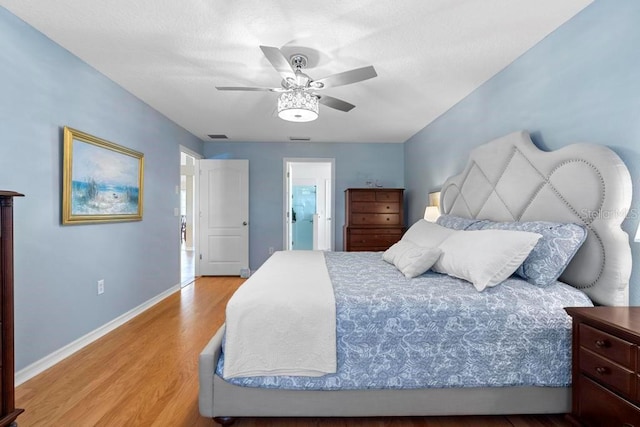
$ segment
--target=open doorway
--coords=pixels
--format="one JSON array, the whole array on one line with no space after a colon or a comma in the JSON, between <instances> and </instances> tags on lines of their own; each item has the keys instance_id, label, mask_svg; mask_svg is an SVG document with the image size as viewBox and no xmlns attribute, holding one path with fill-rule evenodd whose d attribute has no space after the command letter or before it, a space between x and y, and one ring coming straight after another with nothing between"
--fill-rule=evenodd
<instances>
[{"instance_id":1,"label":"open doorway","mask_svg":"<svg viewBox=\"0 0 640 427\"><path fill-rule=\"evenodd\" d=\"M197 274L197 264L195 261L195 255L197 252L196 226L197 227L196 215L197 209L197 182L196 178L198 170L198 160L202 157L182 146L180 148L180 273L181 286L185 286L193 282Z\"/></svg>"},{"instance_id":2,"label":"open doorway","mask_svg":"<svg viewBox=\"0 0 640 427\"><path fill-rule=\"evenodd\" d=\"M334 228L332 219L334 206L334 180L335 159L301 158L284 158L284 198L285 202L284 211L284 250L321 250L330 251L334 250Z\"/></svg>"}]
</instances>

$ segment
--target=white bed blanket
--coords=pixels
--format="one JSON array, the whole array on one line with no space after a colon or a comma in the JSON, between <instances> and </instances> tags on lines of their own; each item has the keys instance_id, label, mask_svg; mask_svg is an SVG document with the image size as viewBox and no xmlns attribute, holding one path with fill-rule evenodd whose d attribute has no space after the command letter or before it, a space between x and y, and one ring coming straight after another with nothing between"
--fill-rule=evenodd
<instances>
[{"instance_id":1,"label":"white bed blanket","mask_svg":"<svg viewBox=\"0 0 640 427\"><path fill-rule=\"evenodd\" d=\"M336 372L336 315L333 289L326 266L323 251L284 251L274 253L234 294L227 305L226 314L226 325L224 378L285 375L302 376L319 376Z\"/></svg>"}]
</instances>

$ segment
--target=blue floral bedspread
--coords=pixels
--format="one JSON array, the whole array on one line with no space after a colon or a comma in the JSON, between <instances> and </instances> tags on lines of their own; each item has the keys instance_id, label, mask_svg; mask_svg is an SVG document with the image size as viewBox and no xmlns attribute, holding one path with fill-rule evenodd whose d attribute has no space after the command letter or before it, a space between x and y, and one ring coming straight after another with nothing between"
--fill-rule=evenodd
<instances>
[{"instance_id":1,"label":"blue floral bedspread","mask_svg":"<svg viewBox=\"0 0 640 427\"><path fill-rule=\"evenodd\" d=\"M562 308L569 306L592 306L591 302L583 292L561 282L543 289L518 278L511 278L497 286L478 293L469 282L436 273L428 272L414 279L407 279L393 266L383 261L380 252L330 252L325 254L328 269L334 288L337 312L337 346L338 368L337 373L318 377L296 377L292 376L236 378L228 381L237 385L255 387L314 390L359 389L395 389L503 386L570 386L571 348L571 319ZM221 356L216 371L221 375L224 361Z\"/></svg>"}]
</instances>

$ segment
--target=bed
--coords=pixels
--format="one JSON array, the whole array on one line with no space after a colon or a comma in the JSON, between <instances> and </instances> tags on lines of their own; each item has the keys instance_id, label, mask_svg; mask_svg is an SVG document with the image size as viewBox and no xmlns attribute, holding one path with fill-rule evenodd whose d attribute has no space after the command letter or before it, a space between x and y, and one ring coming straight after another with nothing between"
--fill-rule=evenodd
<instances>
[{"instance_id":1,"label":"bed","mask_svg":"<svg viewBox=\"0 0 640 427\"><path fill-rule=\"evenodd\" d=\"M550 221L577 225L586 231L583 241L555 284L544 288L522 284L527 282L514 276L478 293L466 281L430 271L410 280L382 260L380 253L326 253L327 272L335 290L335 321L325 326L326 339L307 344L303 335L305 324L286 332L306 346L319 346L312 353L327 353L322 370L305 372L273 371L278 375L245 375L257 366L240 366L238 375L223 379L227 363L233 366L233 347L225 348L226 333L236 340L237 322L221 327L201 353L199 360L199 406L201 414L225 425L237 417L409 416L558 413L570 412L570 352L567 347L570 322L561 305L627 305L631 258L628 236L620 227L631 203L631 177L621 159L607 147L590 144L574 144L553 152L542 152L532 142L527 132L521 130L473 149L465 170L445 182L441 191L442 222L450 229L469 230L500 227L504 224ZM412 325L413 336L423 334L416 342L427 342L435 351L424 353L404 337L402 345L389 345L385 357L374 354L363 368L352 361L361 357L363 348L375 348L362 338L368 329L372 337L388 326L375 330L376 319L365 300L389 302L388 295L408 284L414 288L410 295L401 298L404 305L440 307L438 294L448 293L466 307L468 300L475 300L482 307L510 305L492 298L499 294L508 301L523 301L516 316L524 318L521 339L537 331L544 341L540 354L556 358L547 363L560 365L559 371L542 378L535 373L504 369L508 365L530 365L540 361L538 351L526 350L509 354L517 344L498 341L480 334L467 350L446 344L477 335L467 333L456 339L443 339L440 329L455 329L485 309L477 309L465 318L441 309L442 324L427 318L422 325L413 321L405 306L390 318L401 319L391 329ZM333 300L324 293L305 297L305 290L296 290L296 279L313 276L309 292L317 292L320 273L301 267L279 265L276 260L265 263L240 289L250 294L252 278L285 271L278 285L287 292L302 292L292 298L294 305L305 300ZM416 351L413 357L434 359L429 368L435 373L406 371L405 353L393 350L403 346ZM495 320L488 320L487 334L509 328L515 316L506 314L502 320L492 311ZM483 344L499 348L488 362L470 352ZM448 360L461 354L464 367L457 376L446 370ZM544 330L544 319L557 317L561 331ZM269 342L250 362L262 358L269 364ZM330 339L337 341L337 357L323 348ZM559 302L545 299L552 291L564 294ZM357 347L356 356L346 356L340 347ZM343 300L354 300L357 308L343 309ZM255 307L272 305L260 294ZM395 338L382 336L377 349ZM354 379L369 377L373 381L363 385ZM476 379L476 383L462 382L465 376ZM316 309L325 317L326 304ZM436 286L428 280L445 280ZM403 362L394 367L394 358ZM227 308L227 324L232 310ZM436 378L435 371L446 371Z\"/></svg>"}]
</instances>

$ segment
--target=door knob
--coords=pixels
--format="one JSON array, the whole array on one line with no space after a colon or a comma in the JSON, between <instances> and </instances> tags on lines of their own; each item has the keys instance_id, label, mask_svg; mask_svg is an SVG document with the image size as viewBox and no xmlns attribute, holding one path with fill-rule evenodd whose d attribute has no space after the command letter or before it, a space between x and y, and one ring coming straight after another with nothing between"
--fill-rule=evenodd
<instances>
[{"instance_id":1,"label":"door knob","mask_svg":"<svg viewBox=\"0 0 640 427\"><path fill-rule=\"evenodd\" d=\"M245 226L248 224L247 221L243 221L242 225Z\"/></svg>"}]
</instances>

